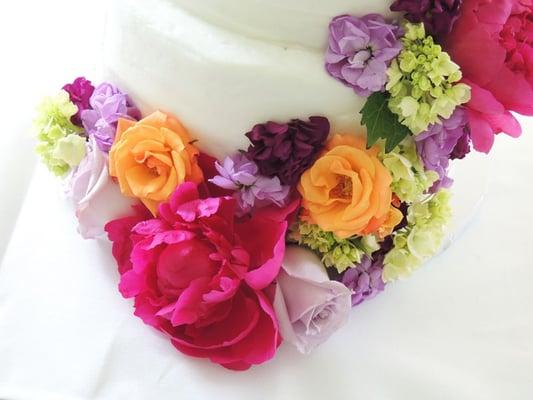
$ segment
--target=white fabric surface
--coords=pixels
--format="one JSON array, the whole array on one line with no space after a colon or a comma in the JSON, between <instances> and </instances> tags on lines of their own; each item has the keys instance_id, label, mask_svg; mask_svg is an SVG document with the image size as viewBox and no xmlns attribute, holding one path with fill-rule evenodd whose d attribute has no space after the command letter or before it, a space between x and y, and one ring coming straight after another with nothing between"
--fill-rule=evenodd
<instances>
[{"instance_id":1,"label":"white fabric surface","mask_svg":"<svg viewBox=\"0 0 533 400\"><path fill-rule=\"evenodd\" d=\"M409 279L392 285L377 298L354 309L349 324L309 356L302 356L289 346L283 346L273 361L243 373L230 372L206 361L188 358L178 353L166 339L133 316L131 302L121 298L116 288L118 277L107 243L84 241L75 233L76 223L61 195L59 184L40 167L34 177L0 272L0 398L4 400L145 399L321 399L326 398L436 400L443 399L521 400L533 398L533 290L533 264L530 253L530 225L533 220L533 210L530 205L533 194L533 131L531 124L520 141L501 136L492 155L489 190L477 216L452 246Z\"/></svg>"}]
</instances>

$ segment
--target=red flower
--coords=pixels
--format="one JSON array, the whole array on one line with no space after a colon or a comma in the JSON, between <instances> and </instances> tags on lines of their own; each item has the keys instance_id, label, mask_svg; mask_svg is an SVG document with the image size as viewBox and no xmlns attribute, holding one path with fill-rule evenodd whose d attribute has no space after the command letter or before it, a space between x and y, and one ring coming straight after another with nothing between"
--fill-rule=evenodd
<instances>
[{"instance_id":1,"label":"red flower","mask_svg":"<svg viewBox=\"0 0 533 400\"><path fill-rule=\"evenodd\" d=\"M445 40L445 46L454 61L460 65L466 81L473 87L472 100L468 106L474 147L480 151L488 152L492 146L493 135L502 132L518 137L521 132L518 122L508 111L513 111L527 115L533 115L533 0L465 0L462 9L460 17L457 21L452 32Z\"/></svg>"},{"instance_id":2,"label":"red flower","mask_svg":"<svg viewBox=\"0 0 533 400\"><path fill-rule=\"evenodd\" d=\"M177 349L190 356L207 358L230 369L243 370L272 358L282 340L278 332L278 323L266 291L278 274L285 248L286 217L294 208L259 211L248 219L235 219L235 201L230 197L200 197L197 186L192 183L182 183L168 202L160 205L158 218L141 221L131 228L133 220L127 218L110 222L106 228L114 242L114 253L121 272L120 291L125 298L135 297L135 313L146 323L165 333ZM129 260L123 255L129 250Z\"/></svg>"}]
</instances>

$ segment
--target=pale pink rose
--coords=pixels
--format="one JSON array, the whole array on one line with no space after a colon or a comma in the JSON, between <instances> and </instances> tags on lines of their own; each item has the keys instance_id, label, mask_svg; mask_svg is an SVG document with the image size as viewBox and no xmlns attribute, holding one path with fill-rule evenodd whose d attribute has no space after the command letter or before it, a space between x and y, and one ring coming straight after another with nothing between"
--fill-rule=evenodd
<instances>
[{"instance_id":1,"label":"pale pink rose","mask_svg":"<svg viewBox=\"0 0 533 400\"><path fill-rule=\"evenodd\" d=\"M68 183L67 195L72 201L76 209L76 216L79 222L78 231L85 239L92 239L105 234L104 227L108 221L126 216L132 213L131 207L138 202L122 195L118 186L108 174L107 157L95 144L93 138L88 145L88 153L86 157L72 174Z\"/></svg>"},{"instance_id":2,"label":"pale pink rose","mask_svg":"<svg viewBox=\"0 0 533 400\"><path fill-rule=\"evenodd\" d=\"M351 306L351 291L340 282L330 280L325 269L318 256L304 248L290 245L286 250L281 272L278 276L274 305L274 309L277 315L281 334L284 340L296 346L301 353L308 353L326 340L337 330L347 322Z\"/></svg>"}]
</instances>

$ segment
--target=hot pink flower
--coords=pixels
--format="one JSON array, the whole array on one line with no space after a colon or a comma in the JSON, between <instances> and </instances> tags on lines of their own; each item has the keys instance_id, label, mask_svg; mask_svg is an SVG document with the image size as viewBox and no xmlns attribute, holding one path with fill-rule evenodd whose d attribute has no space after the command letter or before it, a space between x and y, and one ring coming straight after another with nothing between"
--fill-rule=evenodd
<instances>
[{"instance_id":1,"label":"hot pink flower","mask_svg":"<svg viewBox=\"0 0 533 400\"><path fill-rule=\"evenodd\" d=\"M160 205L158 218L142 221L131 228L132 218L112 221L106 228L114 242L114 253L121 271L120 291L125 298L135 297L135 313L146 323L165 333L177 349L190 356L207 358L230 369L243 370L272 358L281 341L271 301L265 291L278 275L285 249L286 218L295 205L282 211L266 209L260 210L247 219L235 219L235 200L230 197L200 197L197 186L192 183L182 183L168 202ZM128 249L128 242L132 245L128 262L123 251Z\"/></svg>"},{"instance_id":2,"label":"hot pink flower","mask_svg":"<svg viewBox=\"0 0 533 400\"><path fill-rule=\"evenodd\" d=\"M494 133L504 132L513 136L519 136L521 132L519 124L508 111L513 111L527 115L533 115L533 0L464 0L461 15L450 34L445 41L445 46L454 61L460 65L467 83L473 85L473 99L468 105L473 144L477 150L488 152L492 145Z\"/></svg>"}]
</instances>

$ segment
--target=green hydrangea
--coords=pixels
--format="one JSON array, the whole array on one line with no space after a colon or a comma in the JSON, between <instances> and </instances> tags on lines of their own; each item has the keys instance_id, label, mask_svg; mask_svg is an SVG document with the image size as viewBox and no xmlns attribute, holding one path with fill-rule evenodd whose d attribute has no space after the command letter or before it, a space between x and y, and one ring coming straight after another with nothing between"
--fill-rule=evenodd
<instances>
[{"instance_id":1,"label":"green hydrangea","mask_svg":"<svg viewBox=\"0 0 533 400\"><path fill-rule=\"evenodd\" d=\"M439 175L435 171L425 170L424 166L417 152L415 143L412 138L407 138L392 151L388 153L381 151L380 156L381 160L392 176L393 181L391 185L392 190L402 202L412 203L421 199L430 187L439 179Z\"/></svg>"},{"instance_id":2,"label":"green hydrangea","mask_svg":"<svg viewBox=\"0 0 533 400\"><path fill-rule=\"evenodd\" d=\"M385 256L384 263L383 278L386 283L403 277L407 277L425 261L438 252L445 237L447 225L451 217L450 194L448 190L441 190L427 201L416 203L410 206L407 217L408 225L394 234L394 248Z\"/></svg>"},{"instance_id":3,"label":"green hydrangea","mask_svg":"<svg viewBox=\"0 0 533 400\"><path fill-rule=\"evenodd\" d=\"M81 129L76 126L71 122L71 118L77 111L77 107L71 101L67 92L62 90L56 96L45 98L38 109L38 114L34 122L37 133L38 144L36 150L45 165L57 176L63 176L69 171L71 167L78 165L80 161L84 158L86 150L86 143L85 139L79 136Z\"/></svg>"},{"instance_id":4,"label":"green hydrangea","mask_svg":"<svg viewBox=\"0 0 533 400\"><path fill-rule=\"evenodd\" d=\"M326 232L316 225L303 222L299 222L292 227L289 233L289 240L308 247L312 250L316 252L322 257L322 261L326 267L335 267L339 273L361 262L362 258L365 254L369 255L378 250L379 246L376 237L371 235L354 237L346 239L341 239L331 232Z\"/></svg>"},{"instance_id":5,"label":"green hydrangea","mask_svg":"<svg viewBox=\"0 0 533 400\"><path fill-rule=\"evenodd\" d=\"M463 78L459 66L453 62L448 54L442 50L441 46L434 43L433 38L426 35L423 23L418 24L406 23L404 27L406 33L402 40L404 47L397 59L392 62L387 72L389 80L386 87L390 94L389 107L392 112L398 115L401 123L406 126L416 135L426 130L430 124L440 123L441 118L448 119L458 105L468 102L470 98L470 86L458 82Z\"/></svg>"}]
</instances>

